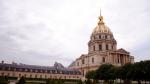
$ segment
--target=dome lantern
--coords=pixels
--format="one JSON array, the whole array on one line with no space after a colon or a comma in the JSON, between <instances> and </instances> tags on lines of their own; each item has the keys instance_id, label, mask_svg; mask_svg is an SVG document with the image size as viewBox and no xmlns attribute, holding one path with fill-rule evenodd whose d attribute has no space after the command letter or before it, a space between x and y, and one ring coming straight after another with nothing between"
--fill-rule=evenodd
<instances>
[{"instance_id":1,"label":"dome lantern","mask_svg":"<svg viewBox=\"0 0 150 84\"><path fill-rule=\"evenodd\" d=\"M94 29L92 33L92 35L95 34L99 34L103 33L112 34L111 29L110 31L109 27L106 26L103 20L103 15L102 17L100 13L98 24Z\"/></svg>"}]
</instances>

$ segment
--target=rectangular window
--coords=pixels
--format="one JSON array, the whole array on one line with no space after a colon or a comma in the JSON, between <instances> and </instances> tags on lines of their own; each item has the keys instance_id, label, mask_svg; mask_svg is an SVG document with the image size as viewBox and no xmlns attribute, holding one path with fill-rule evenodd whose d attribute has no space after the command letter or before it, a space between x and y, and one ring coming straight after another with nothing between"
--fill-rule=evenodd
<instances>
[{"instance_id":1,"label":"rectangular window","mask_svg":"<svg viewBox=\"0 0 150 84\"><path fill-rule=\"evenodd\" d=\"M107 35L105 35L105 39L107 39Z\"/></svg>"},{"instance_id":2,"label":"rectangular window","mask_svg":"<svg viewBox=\"0 0 150 84\"><path fill-rule=\"evenodd\" d=\"M94 58L92 58L92 63L94 63Z\"/></svg>"},{"instance_id":3,"label":"rectangular window","mask_svg":"<svg viewBox=\"0 0 150 84\"><path fill-rule=\"evenodd\" d=\"M77 66L79 66L79 62L77 62Z\"/></svg>"},{"instance_id":4,"label":"rectangular window","mask_svg":"<svg viewBox=\"0 0 150 84\"><path fill-rule=\"evenodd\" d=\"M85 62L83 58L82 63L83 65Z\"/></svg>"},{"instance_id":5,"label":"rectangular window","mask_svg":"<svg viewBox=\"0 0 150 84\"><path fill-rule=\"evenodd\" d=\"M99 35L99 39L101 39L101 35Z\"/></svg>"},{"instance_id":6,"label":"rectangular window","mask_svg":"<svg viewBox=\"0 0 150 84\"><path fill-rule=\"evenodd\" d=\"M102 61L103 59L103 64L105 62L105 58L103 57Z\"/></svg>"},{"instance_id":7,"label":"rectangular window","mask_svg":"<svg viewBox=\"0 0 150 84\"><path fill-rule=\"evenodd\" d=\"M93 47L93 51L95 51L95 44Z\"/></svg>"},{"instance_id":8,"label":"rectangular window","mask_svg":"<svg viewBox=\"0 0 150 84\"><path fill-rule=\"evenodd\" d=\"M35 75L35 79L36 78L39 76Z\"/></svg>"},{"instance_id":9,"label":"rectangular window","mask_svg":"<svg viewBox=\"0 0 150 84\"><path fill-rule=\"evenodd\" d=\"M30 78L32 78L32 75L30 75Z\"/></svg>"},{"instance_id":10,"label":"rectangular window","mask_svg":"<svg viewBox=\"0 0 150 84\"><path fill-rule=\"evenodd\" d=\"M106 50L108 50L108 45L106 45Z\"/></svg>"},{"instance_id":11,"label":"rectangular window","mask_svg":"<svg viewBox=\"0 0 150 84\"><path fill-rule=\"evenodd\" d=\"M99 51L103 50L102 49L102 45L99 45Z\"/></svg>"}]
</instances>

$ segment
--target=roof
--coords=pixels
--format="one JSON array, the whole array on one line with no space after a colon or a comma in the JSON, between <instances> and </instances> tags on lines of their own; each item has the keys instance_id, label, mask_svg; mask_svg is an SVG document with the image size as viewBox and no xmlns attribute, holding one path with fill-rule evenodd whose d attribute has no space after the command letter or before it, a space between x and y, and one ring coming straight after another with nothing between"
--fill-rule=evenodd
<instances>
[{"instance_id":1,"label":"roof","mask_svg":"<svg viewBox=\"0 0 150 84\"><path fill-rule=\"evenodd\" d=\"M126 53L130 54L129 53L129 52L122 48L121 48L117 50L117 52Z\"/></svg>"},{"instance_id":2,"label":"roof","mask_svg":"<svg viewBox=\"0 0 150 84\"><path fill-rule=\"evenodd\" d=\"M37 72L41 72L41 70L45 72L46 71L59 71L57 72L61 71L65 74L72 73L81 74L80 71L76 70L77 69L72 69L66 68L60 63L55 62L54 66L41 66L33 65L19 64L14 64L0 63L0 71L3 67L6 68L12 68L9 70L14 70L14 68L19 71L19 69L29 69L27 71L29 70L29 72L32 70L37 70ZM26 70L22 70L24 71Z\"/></svg>"},{"instance_id":3,"label":"roof","mask_svg":"<svg viewBox=\"0 0 150 84\"><path fill-rule=\"evenodd\" d=\"M112 34L111 29L110 31L109 27L107 27L103 21L103 16L100 16L99 19L98 25L95 27L92 33L93 34L99 34L103 33Z\"/></svg>"}]
</instances>

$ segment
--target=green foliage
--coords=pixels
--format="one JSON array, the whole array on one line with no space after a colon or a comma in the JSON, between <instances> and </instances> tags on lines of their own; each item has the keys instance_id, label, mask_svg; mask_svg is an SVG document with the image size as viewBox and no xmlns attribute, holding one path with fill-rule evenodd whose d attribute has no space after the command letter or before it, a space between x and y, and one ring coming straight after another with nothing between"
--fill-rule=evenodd
<instances>
[{"instance_id":1,"label":"green foliage","mask_svg":"<svg viewBox=\"0 0 150 84\"><path fill-rule=\"evenodd\" d=\"M131 72L133 72L132 76L133 80L141 80L150 81L149 77L150 79L150 61L140 61L142 62L138 62L133 65L133 71Z\"/></svg>"},{"instance_id":2,"label":"green foliage","mask_svg":"<svg viewBox=\"0 0 150 84\"><path fill-rule=\"evenodd\" d=\"M113 65L109 64L105 64L101 65L97 70L96 73L96 77L100 80L111 80L115 79L115 69Z\"/></svg>"},{"instance_id":3,"label":"green foliage","mask_svg":"<svg viewBox=\"0 0 150 84\"><path fill-rule=\"evenodd\" d=\"M83 84L82 80L81 79L76 83L79 84Z\"/></svg>"},{"instance_id":4,"label":"green foliage","mask_svg":"<svg viewBox=\"0 0 150 84\"><path fill-rule=\"evenodd\" d=\"M22 76L17 84L25 84L26 82L25 78L23 77Z\"/></svg>"},{"instance_id":5,"label":"green foliage","mask_svg":"<svg viewBox=\"0 0 150 84\"><path fill-rule=\"evenodd\" d=\"M0 79L0 84L8 84L8 77L4 76L1 76Z\"/></svg>"},{"instance_id":6,"label":"green foliage","mask_svg":"<svg viewBox=\"0 0 150 84\"><path fill-rule=\"evenodd\" d=\"M64 84L64 81L61 79L47 79L46 82L46 84Z\"/></svg>"},{"instance_id":7,"label":"green foliage","mask_svg":"<svg viewBox=\"0 0 150 84\"><path fill-rule=\"evenodd\" d=\"M121 79L127 80L132 78L132 69L133 65L129 63L124 65L120 68L120 75Z\"/></svg>"},{"instance_id":8,"label":"green foliage","mask_svg":"<svg viewBox=\"0 0 150 84\"><path fill-rule=\"evenodd\" d=\"M87 72L85 76L87 79L95 79L96 71L92 70L92 71Z\"/></svg>"},{"instance_id":9,"label":"green foliage","mask_svg":"<svg viewBox=\"0 0 150 84\"><path fill-rule=\"evenodd\" d=\"M90 79L86 79L88 80L85 80L85 84L92 84L92 81Z\"/></svg>"},{"instance_id":10,"label":"green foliage","mask_svg":"<svg viewBox=\"0 0 150 84\"><path fill-rule=\"evenodd\" d=\"M104 64L99 67L96 71L90 71L86 74L86 78L88 79L101 80L105 80L106 83L107 81L107 83L116 79L120 79L124 80L125 83L128 84L130 83L130 80L135 80L139 82L142 80L143 81L150 81L150 59L149 61L145 61L137 62L133 64L131 64L129 63L119 67L114 67L113 65L109 64Z\"/></svg>"}]
</instances>

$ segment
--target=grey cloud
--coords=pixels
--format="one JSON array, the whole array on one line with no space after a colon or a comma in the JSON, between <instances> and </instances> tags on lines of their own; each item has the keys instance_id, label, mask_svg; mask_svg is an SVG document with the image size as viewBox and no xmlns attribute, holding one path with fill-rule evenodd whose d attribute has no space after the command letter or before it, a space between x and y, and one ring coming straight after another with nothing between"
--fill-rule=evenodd
<instances>
[{"instance_id":1,"label":"grey cloud","mask_svg":"<svg viewBox=\"0 0 150 84\"><path fill-rule=\"evenodd\" d=\"M126 48L137 57L136 60L138 61L140 57L144 55L143 59L149 59L148 55L149 45L149 40L147 40L148 36L150 35L149 30L150 25L149 24L149 16L150 12L149 0L132 0L134 1L128 0L123 1L117 0L106 1L82 1L78 0L74 1L62 0L43 0L45 1L39 0L0 0L0 51L0 60L5 60L9 62L13 61L27 63L42 65L52 65L55 61L59 61L65 65L69 65L75 58L81 56L79 55L83 53L87 53L87 43L90 37L92 30L97 24L97 15L95 11L99 11L99 2L105 2L100 4L102 4L104 9L101 9L105 12L102 12L106 23L114 33L114 35L120 47Z\"/></svg>"}]
</instances>

